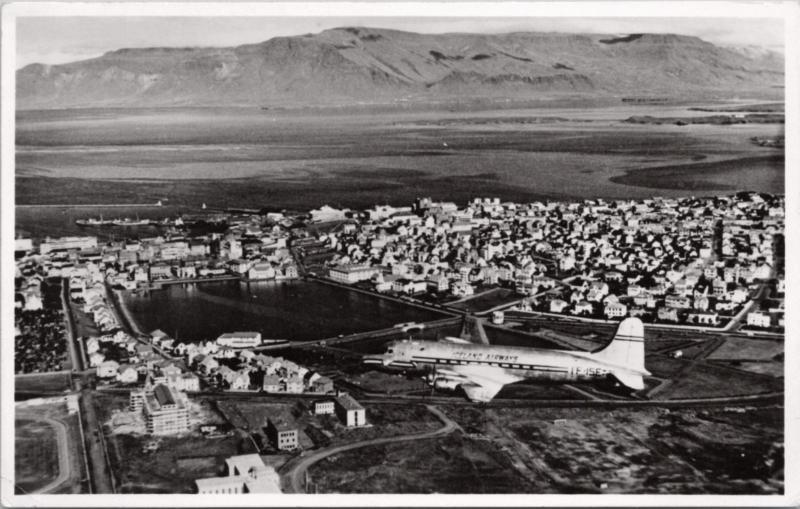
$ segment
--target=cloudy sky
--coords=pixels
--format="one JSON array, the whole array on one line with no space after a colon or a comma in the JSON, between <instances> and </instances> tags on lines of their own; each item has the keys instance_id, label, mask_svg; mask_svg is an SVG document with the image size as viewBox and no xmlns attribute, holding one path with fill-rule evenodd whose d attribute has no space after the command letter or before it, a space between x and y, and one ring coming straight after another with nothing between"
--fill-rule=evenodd
<instances>
[{"instance_id":1,"label":"cloudy sky","mask_svg":"<svg viewBox=\"0 0 800 509\"><path fill-rule=\"evenodd\" d=\"M490 18L328 17L115 17L19 17L17 21L17 69L33 62L55 64L95 57L108 51L126 47L181 46L230 46L263 41L273 37L317 32L329 28L343 26L363 26L389 28L427 33L462 32L498 33L516 31L542 31L623 34L648 32L693 35L717 44L743 46L759 46L783 52L783 20L775 18L662 18Z\"/></svg>"}]
</instances>

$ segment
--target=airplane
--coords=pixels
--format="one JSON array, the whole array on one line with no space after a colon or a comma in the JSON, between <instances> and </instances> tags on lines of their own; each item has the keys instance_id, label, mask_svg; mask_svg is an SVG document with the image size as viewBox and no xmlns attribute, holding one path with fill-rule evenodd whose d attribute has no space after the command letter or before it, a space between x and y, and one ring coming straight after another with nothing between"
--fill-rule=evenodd
<instances>
[{"instance_id":1,"label":"airplane","mask_svg":"<svg viewBox=\"0 0 800 509\"><path fill-rule=\"evenodd\" d=\"M364 364L377 364L388 368L419 369L431 372L430 382L435 388L450 389L462 388L472 402L490 402L504 385L527 379L535 379L568 383L584 381L605 380L611 377L630 389L640 390L645 387L643 377L651 374L644 367L644 326L639 318L626 318L620 324L613 339L604 347L593 352L557 350L510 346L475 344L459 338L447 338L443 341L401 340L390 343L385 354L363 356Z\"/></svg>"}]
</instances>

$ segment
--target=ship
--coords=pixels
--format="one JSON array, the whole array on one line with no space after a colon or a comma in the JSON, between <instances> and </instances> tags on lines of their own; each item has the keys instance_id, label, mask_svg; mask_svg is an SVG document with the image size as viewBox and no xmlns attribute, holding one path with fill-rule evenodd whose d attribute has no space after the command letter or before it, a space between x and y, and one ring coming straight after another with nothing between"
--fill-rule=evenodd
<instances>
[{"instance_id":1,"label":"ship","mask_svg":"<svg viewBox=\"0 0 800 509\"><path fill-rule=\"evenodd\" d=\"M114 222L110 220L104 220L101 215L100 219L93 218L83 219L79 219L74 222L79 226L100 226L109 225Z\"/></svg>"},{"instance_id":2,"label":"ship","mask_svg":"<svg viewBox=\"0 0 800 509\"><path fill-rule=\"evenodd\" d=\"M151 221L148 219L139 219L138 217L135 219L126 218L122 219L114 219L112 222L113 225L118 226L146 226L151 224Z\"/></svg>"}]
</instances>

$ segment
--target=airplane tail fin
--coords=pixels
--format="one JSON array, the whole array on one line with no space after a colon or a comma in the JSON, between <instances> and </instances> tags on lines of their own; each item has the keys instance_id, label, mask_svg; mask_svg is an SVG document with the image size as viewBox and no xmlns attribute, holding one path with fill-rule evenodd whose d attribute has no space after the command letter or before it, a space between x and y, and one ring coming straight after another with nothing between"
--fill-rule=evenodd
<instances>
[{"instance_id":1,"label":"airplane tail fin","mask_svg":"<svg viewBox=\"0 0 800 509\"><path fill-rule=\"evenodd\" d=\"M630 387L641 384L641 375L649 375L644 364L645 355L644 346L644 327L640 319L631 317L623 320L620 324L614 337L610 343L603 348L593 353L593 357L604 362L622 367L638 374L639 382L634 384L634 380L629 381L634 385L630 385L624 380L619 380ZM637 376L632 374L618 376L628 377Z\"/></svg>"}]
</instances>

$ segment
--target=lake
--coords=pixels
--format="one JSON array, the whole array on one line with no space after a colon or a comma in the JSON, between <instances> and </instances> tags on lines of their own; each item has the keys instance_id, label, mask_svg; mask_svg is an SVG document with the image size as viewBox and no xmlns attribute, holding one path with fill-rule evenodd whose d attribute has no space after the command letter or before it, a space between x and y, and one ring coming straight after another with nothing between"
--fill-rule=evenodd
<instances>
[{"instance_id":1,"label":"lake","mask_svg":"<svg viewBox=\"0 0 800 509\"><path fill-rule=\"evenodd\" d=\"M144 332L159 329L183 342L215 339L224 332L245 331L259 331L264 338L285 339L296 341L334 337L338 335L381 329L403 322L438 320L447 316L318 282L299 281L242 283L238 281L222 282L166 285L163 289L137 294L125 292L124 301Z\"/></svg>"}]
</instances>

